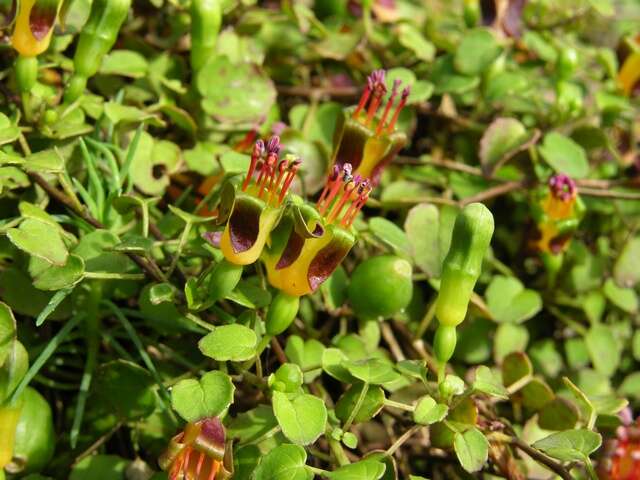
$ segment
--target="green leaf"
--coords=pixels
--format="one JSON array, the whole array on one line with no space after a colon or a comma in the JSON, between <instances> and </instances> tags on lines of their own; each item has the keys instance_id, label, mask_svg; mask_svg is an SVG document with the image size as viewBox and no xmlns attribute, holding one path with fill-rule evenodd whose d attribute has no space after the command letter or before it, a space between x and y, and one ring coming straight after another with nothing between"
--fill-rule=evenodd
<instances>
[{"instance_id":1,"label":"green leaf","mask_svg":"<svg viewBox=\"0 0 640 480\"><path fill-rule=\"evenodd\" d=\"M75 285L83 279L85 271L85 261L79 256L74 254L70 254L65 265L61 266L51 265L37 258L32 258L32 263L43 263L44 268L36 274L32 273L35 287L42 290L58 290L71 287Z\"/></svg>"},{"instance_id":2,"label":"green leaf","mask_svg":"<svg viewBox=\"0 0 640 480\"><path fill-rule=\"evenodd\" d=\"M640 372L633 372L625 377L623 381L618 390L619 394L632 397L636 399L640 399Z\"/></svg>"},{"instance_id":3,"label":"green leaf","mask_svg":"<svg viewBox=\"0 0 640 480\"><path fill-rule=\"evenodd\" d=\"M638 309L638 298L634 289L632 288L622 288L616 285L613 279L610 278L605 281L603 288L604 295L615 305L627 313L635 313Z\"/></svg>"},{"instance_id":4,"label":"green leaf","mask_svg":"<svg viewBox=\"0 0 640 480\"><path fill-rule=\"evenodd\" d=\"M410 257L411 251L411 246L407 237L404 231L394 223L382 217L374 217L369 220L369 226L372 233L380 240L393 249L396 253L405 257Z\"/></svg>"},{"instance_id":5,"label":"green leaf","mask_svg":"<svg viewBox=\"0 0 640 480\"><path fill-rule=\"evenodd\" d=\"M561 397L557 397L542 407L539 413L538 423L541 428L548 430L566 430L574 428L579 418L579 413L575 404Z\"/></svg>"},{"instance_id":6,"label":"green leaf","mask_svg":"<svg viewBox=\"0 0 640 480\"><path fill-rule=\"evenodd\" d=\"M589 166L586 154L583 148L573 140L557 132L551 132L544 136L543 145L539 147L540 152L545 161L558 173L564 173L574 178L583 178L587 176L589 172Z\"/></svg>"},{"instance_id":7,"label":"green leaf","mask_svg":"<svg viewBox=\"0 0 640 480\"><path fill-rule=\"evenodd\" d=\"M237 438L241 444L250 442L259 438L275 428L278 424L277 420L274 415L271 406L262 404L251 410L241 413L234 418L227 429L227 432L230 438Z\"/></svg>"},{"instance_id":8,"label":"green leaf","mask_svg":"<svg viewBox=\"0 0 640 480\"><path fill-rule=\"evenodd\" d=\"M508 393L500 381L490 368L483 366L479 366L475 372L475 380L472 386L474 390L499 398L504 399L508 399Z\"/></svg>"},{"instance_id":9,"label":"green leaf","mask_svg":"<svg viewBox=\"0 0 640 480\"><path fill-rule=\"evenodd\" d=\"M133 78L142 78L147 74L148 68L148 62L144 56L137 52L129 50L113 50L103 58L100 70L100 74L107 75L118 75Z\"/></svg>"},{"instance_id":10,"label":"green leaf","mask_svg":"<svg viewBox=\"0 0 640 480\"><path fill-rule=\"evenodd\" d=\"M267 113L275 101L276 95L275 87L269 77L263 74L257 66L246 63L233 65L226 56L218 56L204 66L198 73L196 80L196 85L199 92L203 97L202 106L206 113L213 116L220 123L247 123L259 121L261 117ZM233 88L228 87L233 84Z\"/></svg>"},{"instance_id":11,"label":"green leaf","mask_svg":"<svg viewBox=\"0 0 640 480\"><path fill-rule=\"evenodd\" d=\"M531 136L521 122L514 118L496 118L485 131L480 142L479 158L484 172L490 175L497 170L523 146L531 139Z\"/></svg>"},{"instance_id":12,"label":"green leaf","mask_svg":"<svg viewBox=\"0 0 640 480\"><path fill-rule=\"evenodd\" d=\"M521 352L526 349L529 339L529 334L527 329L523 326L511 323L504 323L499 325L494 338L494 356L498 362L503 359L506 355L516 352Z\"/></svg>"},{"instance_id":13,"label":"green leaf","mask_svg":"<svg viewBox=\"0 0 640 480\"><path fill-rule=\"evenodd\" d=\"M417 27L410 23L403 23L398 26L398 40L402 46L414 52L415 56L419 59L430 63L433 59L435 54L435 45L426 39Z\"/></svg>"},{"instance_id":14,"label":"green leaf","mask_svg":"<svg viewBox=\"0 0 640 480\"><path fill-rule=\"evenodd\" d=\"M370 459L366 459L361 461L347 465L345 465L332 472L328 472L324 475L331 480L377 480L382 478L386 470L386 466L384 463Z\"/></svg>"},{"instance_id":15,"label":"green leaf","mask_svg":"<svg viewBox=\"0 0 640 480\"><path fill-rule=\"evenodd\" d=\"M310 339L305 342L300 336L292 335L288 338L285 353L290 361L298 365L304 372L304 382L309 383L319 376L321 372L320 366L323 364L323 355L325 348L322 343L314 339ZM318 367L311 370L310 367Z\"/></svg>"},{"instance_id":16,"label":"green leaf","mask_svg":"<svg viewBox=\"0 0 640 480\"><path fill-rule=\"evenodd\" d=\"M254 331L240 324L232 324L217 327L198 342L198 347L203 354L218 361L243 361L252 358L256 352L257 337Z\"/></svg>"},{"instance_id":17,"label":"green leaf","mask_svg":"<svg viewBox=\"0 0 640 480\"><path fill-rule=\"evenodd\" d=\"M150 415L156 407L156 396L152 388L155 383L150 373L145 369L131 362L120 359L100 366L95 377L95 389L93 393L94 402L100 402L106 406L105 410L111 414L115 414L121 421L129 421Z\"/></svg>"},{"instance_id":18,"label":"green leaf","mask_svg":"<svg viewBox=\"0 0 640 480\"><path fill-rule=\"evenodd\" d=\"M277 391L273 393L272 403L275 415L284 435L291 441L300 445L306 445L314 442L325 430L327 419L327 411L324 402L319 398L309 394L305 394L291 395Z\"/></svg>"},{"instance_id":19,"label":"green leaf","mask_svg":"<svg viewBox=\"0 0 640 480\"><path fill-rule=\"evenodd\" d=\"M534 411L538 411L554 399L555 395L552 389L542 380L538 378L531 378L521 390L519 390L518 395L522 400L522 404L528 409Z\"/></svg>"},{"instance_id":20,"label":"green leaf","mask_svg":"<svg viewBox=\"0 0 640 480\"><path fill-rule=\"evenodd\" d=\"M470 473L480 471L487 460L489 444L484 435L477 428L473 427L463 433L457 432L454 437L454 449L462 467Z\"/></svg>"},{"instance_id":21,"label":"green leaf","mask_svg":"<svg viewBox=\"0 0 640 480\"><path fill-rule=\"evenodd\" d=\"M382 360L375 358L355 361L348 361L345 365L350 374L364 382L374 385L384 384L385 383L396 379L396 375L391 364Z\"/></svg>"},{"instance_id":22,"label":"green leaf","mask_svg":"<svg viewBox=\"0 0 640 480\"><path fill-rule=\"evenodd\" d=\"M532 377L533 369L531 362L525 353L519 352L514 352L505 357L502 364L502 374L503 382L506 387L509 387L515 383L523 379Z\"/></svg>"},{"instance_id":23,"label":"green leaf","mask_svg":"<svg viewBox=\"0 0 640 480\"><path fill-rule=\"evenodd\" d=\"M2 145L16 141L20 135L20 131L19 127L12 122L4 113L0 113L0 145Z\"/></svg>"},{"instance_id":24,"label":"green leaf","mask_svg":"<svg viewBox=\"0 0 640 480\"><path fill-rule=\"evenodd\" d=\"M532 446L542 451L552 457L562 461L588 461L588 456L600 447L602 440L600 434L586 429L576 429L555 433L536 442Z\"/></svg>"},{"instance_id":25,"label":"green leaf","mask_svg":"<svg viewBox=\"0 0 640 480\"><path fill-rule=\"evenodd\" d=\"M342 382L349 383L353 383L354 378L346 366L348 359L347 355L341 350L337 348L328 348L323 351L321 362L322 360L322 369L332 377Z\"/></svg>"},{"instance_id":26,"label":"green leaf","mask_svg":"<svg viewBox=\"0 0 640 480\"><path fill-rule=\"evenodd\" d=\"M355 416L353 421L356 423L366 422L376 416L383 407L385 398L384 392L381 387L372 385L368 388L358 411ZM346 422L355 407L365 384L359 383L350 387L339 399L335 407L335 414L342 422Z\"/></svg>"},{"instance_id":27,"label":"green leaf","mask_svg":"<svg viewBox=\"0 0 640 480\"><path fill-rule=\"evenodd\" d=\"M484 72L499 55L502 50L495 37L489 29L483 28L479 28L470 31L463 37L455 52L454 65L458 72L467 75L478 75Z\"/></svg>"},{"instance_id":28,"label":"green leaf","mask_svg":"<svg viewBox=\"0 0 640 480\"><path fill-rule=\"evenodd\" d=\"M508 277L500 275L495 275L489 285L485 294L488 306L493 318L499 322L521 323L535 316L542 309L542 300L540 295L536 290L525 289L521 282L515 277Z\"/></svg>"},{"instance_id":29,"label":"green leaf","mask_svg":"<svg viewBox=\"0 0 640 480\"><path fill-rule=\"evenodd\" d=\"M67 260L68 252L66 247L60 235L58 228L44 221L32 218L27 218L22 222L18 228L12 228L7 231L7 235L13 244L30 255L40 258L54 265L64 266Z\"/></svg>"},{"instance_id":30,"label":"green leaf","mask_svg":"<svg viewBox=\"0 0 640 480\"><path fill-rule=\"evenodd\" d=\"M306 468L306 463L307 455L304 449L298 445L284 444L275 448L262 458L252 477L255 480L310 480L314 477L313 473Z\"/></svg>"},{"instance_id":31,"label":"green leaf","mask_svg":"<svg viewBox=\"0 0 640 480\"><path fill-rule=\"evenodd\" d=\"M424 203L417 205L410 210L404 223L404 227L410 246L410 250L414 261L417 266L430 277L439 278L441 271L441 267L439 231L439 210L433 205Z\"/></svg>"},{"instance_id":32,"label":"green leaf","mask_svg":"<svg viewBox=\"0 0 640 480\"><path fill-rule=\"evenodd\" d=\"M3 365L12 347L12 345L16 338L16 323L14 315L9 306L4 303L0 302L0 368Z\"/></svg>"},{"instance_id":33,"label":"green leaf","mask_svg":"<svg viewBox=\"0 0 640 480\"><path fill-rule=\"evenodd\" d=\"M427 395L421 397L416 406L413 414L413 418L416 423L424 425L429 425L444 420L448 412L448 406L446 405L437 403L431 396Z\"/></svg>"},{"instance_id":34,"label":"green leaf","mask_svg":"<svg viewBox=\"0 0 640 480\"><path fill-rule=\"evenodd\" d=\"M218 416L232 403L235 388L229 376L221 371L212 371L203 375L200 380L192 379L181 380L171 389L171 399L173 408L187 421L192 422L205 417Z\"/></svg>"},{"instance_id":35,"label":"green leaf","mask_svg":"<svg viewBox=\"0 0 640 480\"><path fill-rule=\"evenodd\" d=\"M614 277L618 285L625 287L634 287L640 280L640 237L632 237L627 241L615 262L613 270Z\"/></svg>"},{"instance_id":36,"label":"green leaf","mask_svg":"<svg viewBox=\"0 0 640 480\"><path fill-rule=\"evenodd\" d=\"M93 480L122 480L125 475L125 470L130 463L130 461L114 455L105 455L100 454L96 455L91 455L84 458L73 467L68 480L83 480L89 478Z\"/></svg>"},{"instance_id":37,"label":"green leaf","mask_svg":"<svg viewBox=\"0 0 640 480\"><path fill-rule=\"evenodd\" d=\"M593 366L599 372L605 375L610 376L614 374L619 364L621 352L617 341L612 330L609 326L602 324L596 324L590 328L585 337L586 345L590 355Z\"/></svg>"},{"instance_id":38,"label":"green leaf","mask_svg":"<svg viewBox=\"0 0 640 480\"><path fill-rule=\"evenodd\" d=\"M104 114L112 123L117 124L121 123L125 124L134 123L140 123L153 120L153 124L157 126L164 126L164 122L160 121L156 115L152 113L148 113L135 107L110 101L104 104Z\"/></svg>"}]
</instances>

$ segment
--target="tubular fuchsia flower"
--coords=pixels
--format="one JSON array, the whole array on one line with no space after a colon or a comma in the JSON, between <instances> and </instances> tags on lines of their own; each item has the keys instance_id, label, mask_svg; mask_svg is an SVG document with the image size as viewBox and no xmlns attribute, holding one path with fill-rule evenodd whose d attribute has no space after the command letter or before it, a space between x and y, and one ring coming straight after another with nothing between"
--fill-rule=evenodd
<instances>
[{"instance_id":1,"label":"tubular fuchsia flower","mask_svg":"<svg viewBox=\"0 0 640 480\"><path fill-rule=\"evenodd\" d=\"M533 206L533 217L537 224L538 236L535 241L535 247L538 251L556 254L565 249L571 236L575 231L584 213L584 206L578 195L576 184L571 178L564 174L558 174L550 177L546 191L539 191L538 197Z\"/></svg>"},{"instance_id":2,"label":"tubular fuchsia flower","mask_svg":"<svg viewBox=\"0 0 640 480\"><path fill-rule=\"evenodd\" d=\"M167 451L163 453L159 459L159 464L163 470L167 471L170 480L222 480L231 478L231 474L224 466L225 448L225 433L223 425L217 417L211 417L188 423L182 432L172 438Z\"/></svg>"},{"instance_id":3,"label":"tubular fuchsia flower","mask_svg":"<svg viewBox=\"0 0 640 480\"><path fill-rule=\"evenodd\" d=\"M253 263L258 259L268 239L270 233L276 226L283 213L283 204L290 186L300 165L299 159L289 156L279 161L280 144L278 136L273 136L265 146L261 140L256 142L252 153L250 165L246 176L240 187L228 183L224 191L220 212L219 221L226 224L220 243L221 250L228 261L238 265L245 265Z\"/></svg>"},{"instance_id":4,"label":"tubular fuchsia flower","mask_svg":"<svg viewBox=\"0 0 640 480\"><path fill-rule=\"evenodd\" d=\"M397 154L407 143L406 135L395 128L400 113L406 104L411 89L407 87L400 92L401 81L397 80L393 83L392 90L380 115L378 115L385 96L387 92L384 70L376 70L368 77L367 85L357 106L347 109L339 119L334 135L334 146L332 163L341 167L349 162L353 167L354 173L366 178L370 178L374 186L378 183L382 169L394 159ZM399 95L399 101L395 103Z\"/></svg>"},{"instance_id":5,"label":"tubular fuchsia flower","mask_svg":"<svg viewBox=\"0 0 640 480\"><path fill-rule=\"evenodd\" d=\"M334 166L315 208L304 204L292 205L291 214L285 217L277 229L273 232L271 246L266 250L263 258L270 284L291 296L301 296L315 291L320 284L330 276L351 249L355 242L355 235L351 227L356 216L365 204L371 191L370 181L358 175L353 176L351 165L347 163L340 167Z\"/></svg>"}]
</instances>

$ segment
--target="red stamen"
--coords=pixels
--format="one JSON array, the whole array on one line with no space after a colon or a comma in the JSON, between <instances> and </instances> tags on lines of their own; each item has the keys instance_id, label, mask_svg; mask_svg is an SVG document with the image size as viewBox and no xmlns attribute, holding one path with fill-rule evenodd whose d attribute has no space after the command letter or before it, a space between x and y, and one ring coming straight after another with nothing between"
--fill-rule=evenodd
<instances>
[{"instance_id":1,"label":"red stamen","mask_svg":"<svg viewBox=\"0 0 640 480\"><path fill-rule=\"evenodd\" d=\"M258 195L261 199L268 181L271 185L272 180L273 182L272 176L274 175L280 149L280 142L278 136L272 136L267 144L267 157L264 164L263 169L260 175L262 181L260 184L260 177L258 181L260 185Z\"/></svg>"},{"instance_id":2,"label":"red stamen","mask_svg":"<svg viewBox=\"0 0 640 480\"><path fill-rule=\"evenodd\" d=\"M270 192L268 203L271 203L275 196L280 185L282 179L286 170L287 164L287 160L281 160L278 166L278 176L269 188Z\"/></svg>"},{"instance_id":3,"label":"red stamen","mask_svg":"<svg viewBox=\"0 0 640 480\"><path fill-rule=\"evenodd\" d=\"M356 216L366 203L369 197L369 195L372 189L369 181L370 180L366 179L361 182L358 188L358 198L352 203L347 211L343 217L341 224L342 225L347 227L351 225Z\"/></svg>"},{"instance_id":4,"label":"red stamen","mask_svg":"<svg viewBox=\"0 0 640 480\"><path fill-rule=\"evenodd\" d=\"M259 159L264 151L264 143L262 140L258 140L255 144L252 152L250 165L245 179L242 186L242 191L245 191L248 186L250 181L254 174Z\"/></svg>"},{"instance_id":5,"label":"red stamen","mask_svg":"<svg viewBox=\"0 0 640 480\"><path fill-rule=\"evenodd\" d=\"M393 84L392 91L385 107L385 109L376 129L376 135L380 135L384 127L387 117L395 99L397 95L398 89L401 83L400 79L396 79Z\"/></svg>"},{"instance_id":6,"label":"red stamen","mask_svg":"<svg viewBox=\"0 0 640 480\"><path fill-rule=\"evenodd\" d=\"M204 452L200 452L200 454L196 468L195 474L196 478L199 478L204 461L206 458L206 454L205 456Z\"/></svg>"},{"instance_id":7,"label":"red stamen","mask_svg":"<svg viewBox=\"0 0 640 480\"><path fill-rule=\"evenodd\" d=\"M373 87L373 83L370 76L367 80L367 85L361 96L360 100L356 108L353 113L352 118L356 118L365 106L368 100L371 93Z\"/></svg>"},{"instance_id":8,"label":"red stamen","mask_svg":"<svg viewBox=\"0 0 640 480\"><path fill-rule=\"evenodd\" d=\"M325 199L324 204L319 207L319 213L324 216L327 210L332 203L338 192L341 186L351 181L352 180L351 173L352 169L351 164L347 163L342 166L342 175L337 178L332 184L328 195Z\"/></svg>"},{"instance_id":9,"label":"red stamen","mask_svg":"<svg viewBox=\"0 0 640 480\"><path fill-rule=\"evenodd\" d=\"M215 477L219 469L219 465L217 461L215 461L211 463L211 468L208 480L215 480Z\"/></svg>"},{"instance_id":10,"label":"red stamen","mask_svg":"<svg viewBox=\"0 0 640 480\"><path fill-rule=\"evenodd\" d=\"M384 83L384 71L382 71L382 75L380 75L380 81L375 85L373 98L369 105L365 122L365 126L368 126L371 122L377 111L379 107L383 97L386 92L386 87Z\"/></svg>"},{"instance_id":11,"label":"red stamen","mask_svg":"<svg viewBox=\"0 0 640 480\"><path fill-rule=\"evenodd\" d=\"M410 87L406 87L402 93L401 99L396 109L387 129L387 133L392 133L400 113L406 104L407 99L410 93Z\"/></svg>"},{"instance_id":12,"label":"red stamen","mask_svg":"<svg viewBox=\"0 0 640 480\"><path fill-rule=\"evenodd\" d=\"M295 177L297 172L301 166L301 162L299 159L295 159L290 163L288 168L289 172L283 184L278 200L278 205L280 205L284 199L289 188Z\"/></svg>"},{"instance_id":13,"label":"red stamen","mask_svg":"<svg viewBox=\"0 0 640 480\"><path fill-rule=\"evenodd\" d=\"M358 185L357 185L356 181L353 181L345 185L343 193L339 200L335 203L330 213L327 218L327 223L332 223L338 216L342 210L346 202L351 199L351 195L355 190Z\"/></svg>"},{"instance_id":14,"label":"red stamen","mask_svg":"<svg viewBox=\"0 0 640 480\"><path fill-rule=\"evenodd\" d=\"M329 175L322 192L316 204L316 208L319 208L329 190L330 187L338 178L340 171L338 166L334 165L333 169Z\"/></svg>"},{"instance_id":15,"label":"red stamen","mask_svg":"<svg viewBox=\"0 0 640 480\"><path fill-rule=\"evenodd\" d=\"M366 203L369 197L370 191L362 195L354 204L355 206L352 213L347 218L347 214L343 219L342 224L346 227L350 227L358 214Z\"/></svg>"},{"instance_id":16,"label":"red stamen","mask_svg":"<svg viewBox=\"0 0 640 480\"><path fill-rule=\"evenodd\" d=\"M186 480L188 477L189 459L190 461L191 448L187 447L185 454L183 470L183 473Z\"/></svg>"}]
</instances>

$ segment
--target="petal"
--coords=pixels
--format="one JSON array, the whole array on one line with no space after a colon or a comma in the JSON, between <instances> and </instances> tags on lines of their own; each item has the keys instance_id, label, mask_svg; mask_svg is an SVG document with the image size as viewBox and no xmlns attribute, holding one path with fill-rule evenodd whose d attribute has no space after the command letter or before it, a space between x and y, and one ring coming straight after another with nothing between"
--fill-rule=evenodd
<instances>
[{"instance_id":1,"label":"petal","mask_svg":"<svg viewBox=\"0 0 640 480\"><path fill-rule=\"evenodd\" d=\"M204 453L209 457L220 461L223 459L225 451L225 431L223 425L218 417L212 417L201 420L197 422L200 428L200 432L193 443L193 447L197 450Z\"/></svg>"},{"instance_id":2,"label":"petal","mask_svg":"<svg viewBox=\"0 0 640 480\"><path fill-rule=\"evenodd\" d=\"M362 160L366 143L373 135L373 131L351 118L351 110L346 110L340 118L341 122L336 128L334 136L333 158L331 163L340 166L340 167L346 163L350 163L355 171L358 168Z\"/></svg>"},{"instance_id":3,"label":"petal","mask_svg":"<svg viewBox=\"0 0 640 480\"><path fill-rule=\"evenodd\" d=\"M311 290L314 291L332 274L348 253L356 241L354 235L350 232L341 228L337 227L332 229L331 234L331 241L321 250L316 255L311 262L308 270L307 277Z\"/></svg>"},{"instance_id":4,"label":"petal","mask_svg":"<svg viewBox=\"0 0 640 480\"><path fill-rule=\"evenodd\" d=\"M264 203L249 197L241 197L236 201L228 223L230 237L233 248L236 253L240 253L249 250L255 243L258 237L260 224L260 216L264 207Z\"/></svg>"},{"instance_id":5,"label":"petal","mask_svg":"<svg viewBox=\"0 0 640 480\"><path fill-rule=\"evenodd\" d=\"M62 0L36 0L29 14L29 25L34 38L39 41L43 40L49 33L55 23L59 6Z\"/></svg>"}]
</instances>

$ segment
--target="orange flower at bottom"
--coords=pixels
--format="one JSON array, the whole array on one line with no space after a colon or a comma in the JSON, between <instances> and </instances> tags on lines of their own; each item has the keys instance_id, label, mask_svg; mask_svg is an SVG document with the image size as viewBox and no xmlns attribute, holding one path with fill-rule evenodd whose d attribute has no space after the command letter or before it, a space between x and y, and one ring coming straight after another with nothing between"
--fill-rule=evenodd
<instances>
[{"instance_id":1,"label":"orange flower at bottom","mask_svg":"<svg viewBox=\"0 0 640 480\"><path fill-rule=\"evenodd\" d=\"M223 425L217 417L211 417L188 423L183 431L172 438L168 449L159 457L159 466L168 473L169 480L223 480L231 478L231 473L224 467L225 445L225 433Z\"/></svg>"}]
</instances>

